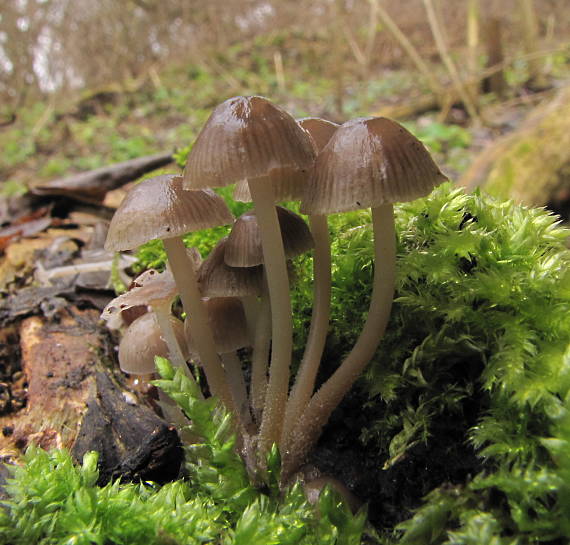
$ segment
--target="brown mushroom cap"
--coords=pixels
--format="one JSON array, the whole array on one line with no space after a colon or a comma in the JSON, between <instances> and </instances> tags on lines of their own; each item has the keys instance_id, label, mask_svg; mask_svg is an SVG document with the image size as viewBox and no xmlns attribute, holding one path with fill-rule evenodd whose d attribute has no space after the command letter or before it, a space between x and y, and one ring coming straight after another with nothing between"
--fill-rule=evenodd
<instances>
[{"instance_id":1,"label":"brown mushroom cap","mask_svg":"<svg viewBox=\"0 0 570 545\"><path fill-rule=\"evenodd\" d=\"M198 281L202 295L206 297L232 297L257 296L262 293L263 281L263 272L262 267L230 267L225 263L224 256L226 249L227 237L223 237L202 264L198 271Z\"/></svg>"},{"instance_id":2,"label":"brown mushroom cap","mask_svg":"<svg viewBox=\"0 0 570 545\"><path fill-rule=\"evenodd\" d=\"M224 258L226 264L232 267L253 267L264 263L260 232L255 213L253 209L239 216L234 224L226 242ZM285 208L277 206L277 213L283 241L286 259L291 259L311 249L314 245L310 231L306 223L300 216Z\"/></svg>"},{"instance_id":3,"label":"brown mushroom cap","mask_svg":"<svg viewBox=\"0 0 570 545\"><path fill-rule=\"evenodd\" d=\"M223 199L211 190L187 191L182 188L182 176L167 174L144 180L129 192L113 216L104 249L118 251L132 249L150 240L170 238L183 235L188 232L231 223L233 218Z\"/></svg>"},{"instance_id":4,"label":"brown mushroom cap","mask_svg":"<svg viewBox=\"0 0 570 545\"><path fill-rule=\"evenodd\" d=\"M184 183L186 187L194 189L229 185L240 180L268 177L273 181L277 201L300 196L315 156L311 140L290 115L264 98L257 96L246 97L238 96L227 100L216 108L201 131L190 153L184 174Z\"/></svg>"},{"instance_id":5,"label":"brown mushroom cap","mask_svg":"<svg viewBox=\"0 0 570 545\"><path fill-rule=\"evenodd\" d=\"M244 310L241 301L236 297L218 297L204 300L218 353L223 354L232 352L250 345ZM186 320L184 326L187 342L191 352L194 345L190 329L191 322Z\"/></svg>"},{"instance_id":6,"label":"brown mushroom cap","mask_svg":"<svg viewBox=\"0 0 570 545\"><path fill-rule=\"evenodd\" d=\"M377 206L390 203L409 201L429 194L434 187L447 180L420 141L402 126L387 118L368 117L352 120L340 126L317 158L311 181L307 187L301 209L303 213L316 214L327 214Z\"/></svg>"},{"instance_id":7,"label":"brown mushroom cap","mask_svg":"<svg viewBox=\"0 0 570 545\"><path fill-rule=\"evenodd\" d=\"M309 133L316 147L317 152L320 152L327 144L339 125L330 121L315 117L300 118L297 121L300 126Z\"/></svg>"},{"instance_id":8,"label":"brown mushroom cap","mask_svg":"<svg viewBox=\"0 0 570 545\"><path fill-rule=\"evenodd\" d=\"M119 361L121 369L126 373L135 374L148 374L155 372L154 356L168 357L168 349L163 339L155 314L151 312L138 317L127 329L119 345ZM171 315L170 320L179 344L183 348L183 352L187 352L184 330L182 322Z\"/></svg>"},{"instance_id":9,"label":"brown mushroom cap","mask_svg":"<svg viewBox=\"0 0 570 545\"><path fill-rule=\"evenodd\" d=\"M169 270L159 273L155 269L151 269L144 272L133 281L133 287L127 292L122 294L110 301L104 309L101 318L106 319L115 314L131 308L143 305L157 306L164 306L170 304L177 294L177 289L172 274Z\"/></svg>"}]
</instances>

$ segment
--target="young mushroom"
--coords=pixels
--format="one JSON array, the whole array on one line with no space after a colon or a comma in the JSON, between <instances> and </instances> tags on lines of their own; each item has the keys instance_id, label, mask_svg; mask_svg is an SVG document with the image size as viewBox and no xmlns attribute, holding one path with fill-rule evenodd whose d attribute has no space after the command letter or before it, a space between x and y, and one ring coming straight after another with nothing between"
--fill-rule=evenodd
<instances>
[{"instance_id":1,"label":"young mushroom","mask_svg":"<svg viewBox=\"0 0 570 545\"><path fill-rule=\"evenodd\" d=\"M102 318L107 320L119 313L123 313L131 309L138 309L142 306L148 306L152 309L156 322L160 328L161 334L168 348L168 355L174 365L182 369L188 378L192 378L186 363L186 357L173 327L171 311L172 303L178 292L172 274L168 271L159 274L156 270L150 269L141 274L134 280L132 288L127 292L111 300L103 310Z\"/></svg>"},{"instance_id":2,"label":"young mushroom","mask_svg":"<svg viewBox=\"0 0 570 545\"><path fill-rule=\"evenodd\" d=\"M177 285L185 312L196 322L196 344L210 388L228 408L232 408L231 396L225 380L222 366L216 351L212 335L207 323L207 317L201 301L194 269L189 259L181 236L188 232L231 223L233 218L222 198L210 190L187 191L182 188L182 177L174 175L162 175L142 181L129 192L115 213L110 225L105 248L109 250L119 251L132 249L150 240L159 239L163 240L171 270Z\"/></svg>"},{"instance_id":3,"label":"young mushroom","mask_svg":"<svg viewBox=\"0 0 570 545\"><path fill-rule=\"evenodd\" d=\"M220 355L233 398L234 404L238 411L238 418L246 430L250 428L251 422L251 417L247 400L247 390L237 351L242 348L249 347L250 343L243 307L238 297L217 297L215 298L206 298L204 301L217 350ZM189 349L192 351L195 344L195 337L193 333L193 322L185 320L184 329Z\"/></svg>"},{"instance_id":4,"label":"young mushroom","mask_svg":"<svg viewBox=\"0 0 570 545\"><path fill-rule=\"evenodd\" d=\"M333 410L339 403L372 357L387 325L393 298L395 277L395 237L393 203L412 200L427 195L436 186L446 180L422 143L398 123L388 119L368 117L352 120L339 127L317 158L313 175L302 204L302 211L311 214L327 214L371 207L375 262L372 293L368 315L360 335L352 350L333 374L312 397L286 440L283 468L284 480L296 469L318 436Z\"/></svg>"},{"instance_id":5,"label":"young mushroom","mask_svg":"<svg viewBox=\"0 0 570 545\"><path fill-rule=\"evenodd\" d=\"M258 266L264 264L264 259L261 238L261 231L254 208L239 217L234 224L225 244L224 260L227 265L238 268ZM252 374L250 394L252 407L256 416L261 413L264 403L267 385L266 370L271 338L271 312L270 305L266 289L262 292L255 333L255 337L252 362ZM286 208L276 206L286 260L289 260L307 251L313 247L313 239L307 225L301 217Z\"/></svg>"},{"instance_id":6,"label":"young mushroom","mask_svg":"<svg viewBox=\"0 0 570 545\"><path fill-rule=\"evenodd\" d=\"M270 375L260 435L260 450L267 451L272 443L279 440L287 397L292 346L292 317L286 261L274 202L288 198L292 192L299 192L315 157L310 138L289 114L273 105L265 97L232 97L216 108L200 133L190 153L185 171L185 186L191 189L224 186L246 179L255 208L262 235L262 243L272 315L272 330L273 346L271 358Z\"/></svg>"},{"instance_id":7,"label":"young mushroom","mask_svg":"<svg viewBox=\"0 0 570 545\"><path fill-rule=\"evenodd\" d=\"M118 356L120 368L125 373L142 376L154 374L155 370L155 356L171 357L171 351L163 338L162 328L158 324L157 315L153 312L148 312L134 320L126 330L119 345ZM159 404L166 420L178 426L180 430L188 425L188 421L174 401L159 389ZM173 316L169 316L170 327L176 338L177 344L186 358L188 351L185 338L183 323Z\"/></svg>"}]
</instances>

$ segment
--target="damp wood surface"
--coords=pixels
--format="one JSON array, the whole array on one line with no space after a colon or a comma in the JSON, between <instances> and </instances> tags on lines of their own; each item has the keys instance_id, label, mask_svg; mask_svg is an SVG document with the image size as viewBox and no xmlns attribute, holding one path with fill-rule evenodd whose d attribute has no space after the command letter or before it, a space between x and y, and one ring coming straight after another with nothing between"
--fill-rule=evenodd
<instances>
[{"instance_id":1,"label":"damp wood surface","mask_svg":"<svg viewBox=\"0 0 570 545\"><path fill-rule=\"evenodd\" d=\"M26 403L24 407L0 417L0 455L3 460L17 463L28 445L35 444L45 449L60 448L70 449L79 461L87 451L96 450L100 453L101 483L113 478L132 480L151 479L159 482L176 478L183 454L176 431L165 422L134 392L129 389L105 362L113 345L99 323L99 311L92 309L81 309L71 305L57 314L57 319L34 316L22 320L18 327L21 368L20 386L26 390Z\"/></svg>"}]
</instances>

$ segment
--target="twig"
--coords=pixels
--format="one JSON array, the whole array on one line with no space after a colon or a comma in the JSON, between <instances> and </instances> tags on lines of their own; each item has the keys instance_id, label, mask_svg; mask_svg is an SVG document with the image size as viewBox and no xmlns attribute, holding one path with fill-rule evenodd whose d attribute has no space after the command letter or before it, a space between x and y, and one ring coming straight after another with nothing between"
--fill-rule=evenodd
<instances>
[{"instance_id":1,"label":"twig","mask_svg":"<svg viewBox=\"0 0 570 545\"><path fill-rule=\"evenodd\" d=\"M444 89L434 77L431 70L423 60L415 47L402 32L391 17L384 9L379 0L369 0L375 4L379 16L382 22L400 45L406 52L424 78L430 89L439 99L445 95Z\"/></svg>"},{"instance_id":2,"label":"twig","mask_svg":"<svg viewBox=\"0 0 570 545\"><path fill-rule=\"evenodd\" d=\"M482 120L473 101L461 79L460 75L450 55L444 39L441 27L437 18L432 0L423 0L431 30L440 56L449 73L455 87L460 97L466 108L469 115L476 124L481 124Z\"/></svg>"}]
</instances>

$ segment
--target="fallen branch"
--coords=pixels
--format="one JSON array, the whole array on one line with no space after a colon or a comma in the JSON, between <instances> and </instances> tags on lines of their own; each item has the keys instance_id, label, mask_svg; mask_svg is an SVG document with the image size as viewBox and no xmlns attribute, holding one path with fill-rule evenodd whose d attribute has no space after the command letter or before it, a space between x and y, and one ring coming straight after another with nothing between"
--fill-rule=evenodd
<instances>
[{"instance_id":1,"label":"fallen branch","mask_svg":"<svg viewBox=\"0 0 570 545\"><path fill-rule=\"evenodd\" d=\"M30 189L32 194L44 196L65 196L83 202L98 204L102 202L107 192L117 188L131 181L135 180L144 174L172 163L174 159L171 152L137 158L63 178L57 179Z\"/></svg>"}]
</instances>

